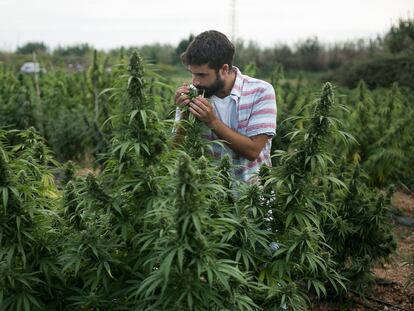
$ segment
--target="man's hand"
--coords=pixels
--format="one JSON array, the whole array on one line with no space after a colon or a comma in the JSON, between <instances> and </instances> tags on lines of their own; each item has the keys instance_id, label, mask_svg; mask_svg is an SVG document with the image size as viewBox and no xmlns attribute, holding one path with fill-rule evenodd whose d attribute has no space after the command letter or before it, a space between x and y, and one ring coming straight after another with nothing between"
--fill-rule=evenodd
<instances>
[{"instance_id":1,"label":"man's hand","mask_svg":"<svg viewBox=\"0 0 414 311\"><path fill-rule=\"evenodd\" d=\"M188 88L188 84L184 83L183 85L176 90L175 95L175 102L178 107L181 108L189 104L190 102L189 98L188 97L189 90Z\"/></svg>"},{"instance_id":2,"label":"man's hand","mask_svg":"<svg viewBox=\"0 0 414 311\"><path fill-rule=\"evenodd\" d=\"M228 146L238 154L252 161L256 159L270 138L267 135L263 134L252 137L245 136L233 130L220 121L216 114L215 114L213 105L205 98L200 95L193 100L191 102L188 97L188 88L185 84L176 90L176 102L178 106L189 105L189 111L197 118L213 130L217 137L227 142Z\"/></svg>"},{"instance_id":3,"label":"man's hand","mask_svg":"<svg viewBox=\"0 0 414 311\"><path fill-rule=\"evenodd\" d=\"M190 108L189 111L202 122L206 123L207 126L212 127L212 126L218 119L214 112L214 108L212 104L205 98L200 95L199 95L189 104Z\"/></svg>"}]
</instances>

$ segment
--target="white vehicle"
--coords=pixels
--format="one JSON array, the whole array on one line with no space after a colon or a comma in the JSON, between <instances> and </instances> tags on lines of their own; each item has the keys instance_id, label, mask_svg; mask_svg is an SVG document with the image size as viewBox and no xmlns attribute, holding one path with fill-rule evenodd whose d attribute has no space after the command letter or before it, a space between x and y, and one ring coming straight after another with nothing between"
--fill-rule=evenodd
<instances>
[{"instance_id":1,"label":"white vehicle","mask_svg":"<svg viewBox=\"0 0 414 311\"><path fill-rule=\"evenodd\" d=\"M43 68L41 68L39 63L35 62L26 62L21 66L20 71L24 73L37 73L41 72L44 73L47 71Z\"/></svg>"}]
</instances>

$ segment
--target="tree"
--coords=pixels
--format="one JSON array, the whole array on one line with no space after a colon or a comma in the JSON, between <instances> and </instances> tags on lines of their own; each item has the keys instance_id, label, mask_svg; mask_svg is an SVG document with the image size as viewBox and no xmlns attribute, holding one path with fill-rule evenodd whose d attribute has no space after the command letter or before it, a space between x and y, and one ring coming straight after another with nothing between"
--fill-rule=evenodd
<instances>
[{"instance_id":1,"label":"tree","mask_svg":"<svg viewBox=\"0 0 414 311\"><path fill-rule=\"evenodd\" d=\"M301 65L302 69L316 71L323 69L322 57L324 50L324 48L319 41L317 37L309 38L304 41L297 44L297 55L299 62Z\"/></svg>"},{"instance_id":2,"label":"tree","mask_svg":"<svg viewBox=\"0 0 414 311\"><path fill-rule=\"evenodd\" d=\"M178 60L180 59L180 55L186 50L189 45L193 40L194 39L194 35L192 34L191 33L189 37L190 38L181 40L176 49L176 53L178 56Z\"/></svg>"},{"instance_id":3,"label":"tree","mask_svg":"<svg viewBox=\"0 0 414 311\"><path fill-rule=\"evenodd\" d=\"M80 56L78 57L84 56L94 49L94 48L87 43L83 43L81 44L77 44L69 46L64 47L60 46L55 49L53 53L56 56L61 56L59 57L68 56Z\"/></svg>"},{"instance_id":4,"label":"tree","mask_svg":"<svg viewBox=\"0 0 414 311\"><path fill-rule=\"evenodd\" d=\"M17 54L32 54L33 52L40 53L45 53L48 51L48 47L42 42L28 42L22 46L18 47L16 51Z\"/></svg>"},{"instance_id":5,"label":"tree","mask_svg":"<svg viewBox=\"0 0 414 311\"><path fill-rule=\"evenodd\" d=\"M390 52L394 54L406 51L407 52L414 50L414 18L405 20L401 18L397 26L392 26L390 30L385 37L385 43L386 47L390 50Z\"/></svg>"}]
</instances>

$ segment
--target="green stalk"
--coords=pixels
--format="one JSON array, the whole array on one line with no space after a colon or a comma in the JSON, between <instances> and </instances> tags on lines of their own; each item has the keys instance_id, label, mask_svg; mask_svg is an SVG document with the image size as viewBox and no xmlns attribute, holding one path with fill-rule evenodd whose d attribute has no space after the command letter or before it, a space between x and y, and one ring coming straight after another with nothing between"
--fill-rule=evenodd
<instances>
[{"instance_id":1,"label":"green stalk","mask_svg":"<svg viewBox=\"0 0 414 311\"><path fill-rule=\"evenodd\" d=\"M4 150L0 147L0 187L6 187L8 186L10 181L10 177L8 168L5 156L5 154Z\"/></svg>"}]
</instances>

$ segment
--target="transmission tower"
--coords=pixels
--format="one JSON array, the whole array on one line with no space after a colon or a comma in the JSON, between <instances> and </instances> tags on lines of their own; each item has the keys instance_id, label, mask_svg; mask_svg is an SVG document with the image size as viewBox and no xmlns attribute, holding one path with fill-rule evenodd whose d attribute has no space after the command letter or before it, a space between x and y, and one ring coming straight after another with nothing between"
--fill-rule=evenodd
<instances>
[{"instance_id":1,"label":"transmission tower","mask_svg":"<svg viewBox=\"0 0 414 311\"><path fill-rule=\"evenodd\" d=\"M234 42L236 38L236 0L231 0L231 15L230 19L231 23L231 41Z\"/></svg>"}]
</instances>

